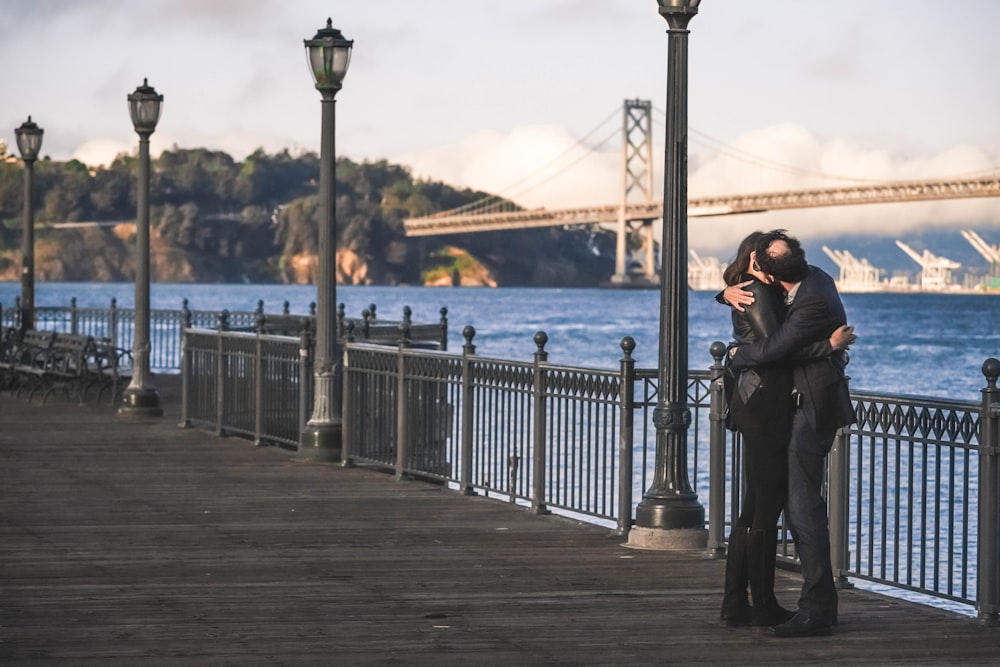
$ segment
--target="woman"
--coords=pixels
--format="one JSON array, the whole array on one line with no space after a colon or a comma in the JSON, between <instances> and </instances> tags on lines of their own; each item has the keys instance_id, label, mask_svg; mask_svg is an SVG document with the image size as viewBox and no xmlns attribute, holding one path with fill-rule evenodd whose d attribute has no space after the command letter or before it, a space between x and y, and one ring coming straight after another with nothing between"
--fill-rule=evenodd
<instances>
[{"instance_id":1,"label":"woman","mask_svg":"<svg viewBox=\"0 0 1000 667\"><path fill-rule=\"evenodd\" d=\"M775 626L789 620L795 613L780 607L774 595L774 577L777 543L777 523L787 496L787 451L791 429L793 383L790 365L744 369L736 375L727 368L725 378L729 427L741 433L744 453L745 495L740 515L731 531L727 556L724 599L720 619L727 625ZM722 275L727 286L739 285L756 298L741 311L731 308L735 345L750 343L765 338L778 328L785 313L784 292L757 266L755 244L764 233L754 232L741 242L736 257ZM854 336L843 326L825 340L814 343L798 352L797 359L807 359L828 356L835 350L847 348ZM752 609L747 594L748 582L753 602Z\"/></svg>"}]
</instances>

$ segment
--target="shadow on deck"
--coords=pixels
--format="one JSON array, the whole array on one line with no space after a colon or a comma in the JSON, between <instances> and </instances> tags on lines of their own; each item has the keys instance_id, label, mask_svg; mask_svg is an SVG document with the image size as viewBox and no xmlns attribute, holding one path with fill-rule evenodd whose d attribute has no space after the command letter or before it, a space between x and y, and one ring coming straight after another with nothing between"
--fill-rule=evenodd
<instances>
[{"instance_id":1,"label":"shadow on deck","mask_svg":"<svg viewBox=\"0 0 1000 667\"><path fill-rule=\"evenodd\" d=\"M842 592L840 622L833 636L796 640L717 625L724 563L695 554L626 550L604 529L553 516L540 517L488 498L468 498L423 482L399 482L384 473L297 461L291 452L177 427L179 407L178 377L156 378L166 416L154 419L120 418L109 408L50 401L46 407L2 395L0 408L0 665L67 665L624 665L701 664L995 664L1000 657L1000 631L951 613L856 590ZM797 575L781 572L777 582L779 600L794 607L799 581Z\"/></svg>"}]
</instances>

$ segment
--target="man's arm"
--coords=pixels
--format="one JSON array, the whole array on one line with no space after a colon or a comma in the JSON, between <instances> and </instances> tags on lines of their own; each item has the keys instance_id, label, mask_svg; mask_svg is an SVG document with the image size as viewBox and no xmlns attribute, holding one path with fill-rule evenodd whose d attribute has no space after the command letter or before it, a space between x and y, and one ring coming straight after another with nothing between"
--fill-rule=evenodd
<instances>
[{"instance_id":1,"label":"man's arm","mask_svg":"<svg viewBox=\"0 0 1000 667\"><path fill-rule=\"evenodd\" d=\"M729 305L739 312L744 312L746 306L753 304L755 299L753 292L744 289L753 283L753 279L744 282L733 285L727 287L716 295L716 301L723 305Z\"/></svg>"},{"instance_id":2,"label":"man's arm","mask_svg":"<svg viewBox=\"0 0 1000 667\"><path fill-rule=\"evenodd\" d=\"M830 334L831 325L830 314L825 302L820 298L805 298L807 295L799 295L800 302L790 311L786 320L778 329L766 338L751 344L738 346L730 362L734 369L771 364L790 359L801 348L808 344L828 338Z\"/></svg>"}]
</instances>

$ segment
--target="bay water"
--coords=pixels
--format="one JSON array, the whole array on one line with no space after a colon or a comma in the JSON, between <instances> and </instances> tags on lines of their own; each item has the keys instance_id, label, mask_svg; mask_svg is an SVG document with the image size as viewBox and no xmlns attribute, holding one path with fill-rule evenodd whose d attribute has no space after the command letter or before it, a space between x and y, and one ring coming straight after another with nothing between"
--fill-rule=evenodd
<instances>
[{"instance_id":1,"label":"bay water","mask_svg":"<svg viewBox=\"0 0 1000 667\"><path fill-rule=\"evenodd\" d=\"M474 341L479 356L530 361L535 350L534 333L545 331L550 363L608 369L619 367L622 337L631 336L637 343L634 353L639 368L656 368L659 331L659 293L654 290L613 290L566 288L462 288L339 286L335 298L353 318L374 303L378 319L399 320L405 306L411 307L413 322L436 322L445 307L449 323L449 349L459 351L463 343L462 330L468 324L476 330ZM980 369L985 358L1000 357L1000 294L867 293L842 295L848 317L859 337L852 349L848 370L853 390L978 401L985 382ZM278 313L286 300L292 313L305 314L316 297L316 287L295 285L191 284L152 283L149 298L153 309L180 309L185 298L193 310L253 311L262 299L266 313ZM713 340L727 342L731 336L729 309L714 302L714 292L688 292L689 369L706 369L713 363L708 350ZM135 289L131 283L66 283L36 282L36 306L67 306L74 296L81 307L107 307L113 297L120 307L133 307ZM0 281L0 305L12 309L21 284Z\"/></svg>"}]
</instances>

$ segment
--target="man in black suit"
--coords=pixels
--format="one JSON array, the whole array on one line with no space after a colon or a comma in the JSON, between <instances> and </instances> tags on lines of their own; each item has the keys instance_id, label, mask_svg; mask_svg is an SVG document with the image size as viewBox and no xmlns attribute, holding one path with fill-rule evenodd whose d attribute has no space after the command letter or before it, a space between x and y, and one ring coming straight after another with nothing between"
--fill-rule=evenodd
<instances>
[{"instance_id":1,"label":"man in black suit","mask_svg":"<svg viewBox=\"0 0 1000 667\"><path fill-rule=\"evenodd\" d=\"M822 490L825 460L839 428L856 421L844 371L847 361L846 352L837 352L828 357L798 363L793 370L795 407L788 453L789 479L787 515L798 550L804 582L796 615L788 621L770 629L777 637L808 636L828 633L837 618L837 594L831 567L828 516ZM833 331L846 323L846 315L833 279L820 268L807 264L801 244L781 229L764 234L758 245L756 254L761 270L770 275L785 289L788 308L785 320L776 332L761 341L733 348L731 362L734 369L788 362L796 350L811 342L828 338ZM726 290L726 299L736 307L748 301L734 292L734 285Z\"/></svg>"}]
</instances>

